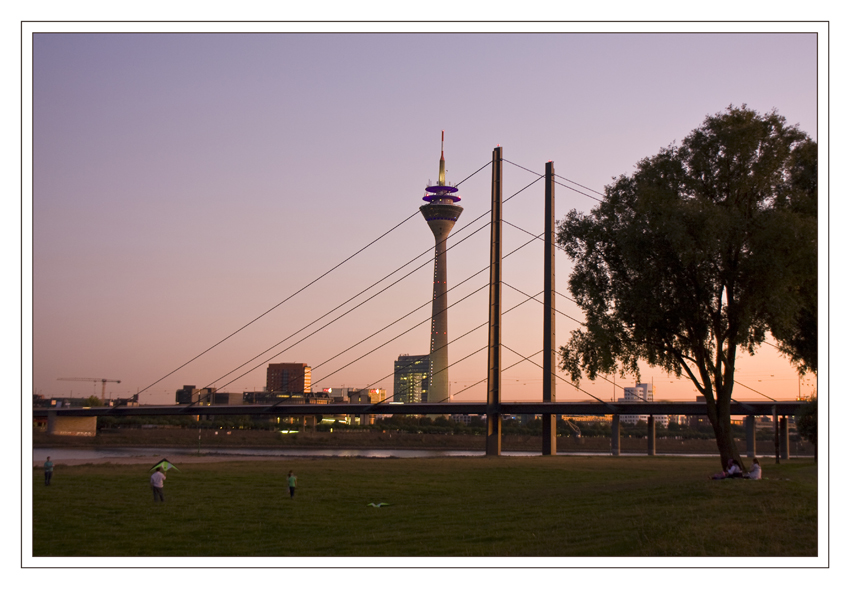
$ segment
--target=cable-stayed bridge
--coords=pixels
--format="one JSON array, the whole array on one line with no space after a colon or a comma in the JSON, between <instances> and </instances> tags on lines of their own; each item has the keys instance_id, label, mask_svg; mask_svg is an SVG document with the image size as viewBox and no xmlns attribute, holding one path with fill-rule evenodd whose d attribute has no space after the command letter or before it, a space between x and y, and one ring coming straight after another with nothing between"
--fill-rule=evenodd
<instances>
[{"instance_id":1,"label":"cable-stayed bridge","mask_svg":"<svg viewBox=\"0 0 850 589\"><path fill-rule=\"evenodd\" d=\"M492 160L450 188L444 183L443 166L439 185L429 188L444 200L461 184L489 166L492 172L490 209L455 232L455 243L441 250L437 231L438 258L484 229L490 228L490 263L450 288L440 290L440 296L486 271L490 273L490 281L472 294L489 287L489 320L466 333L435 348L432 341L431 354L445 354L448 345L478 329L489 327L488 344L454 363L459 363L484 350L488 352L488 373L485 379L451 395L450 402L401 404L392 402L392 396L384 402L370 405L340 404L210 405L34 409L34 417L80 417L148 415L261 415L265 416L403 414L480 414L488 416L487 454L500 454L501 415L543 415L543 454L553 454L555 434L554 420L557 415L612 415L612 423L618 433L619 415L706 415L706 404L699 402L606 402L556 374L554 329L555 295L554 279L554 189L557 184L598 201L588 188L556 175L552 163L547 163L545 176L503 159L500 146L494 151ZM292 334L202 387L223 389L266 364L355 310L377 295L368 295L371 289L402 272L407 272L391 284L396 284L432 262L432 258L409 270L423 256L431 252L430 248ZM501 250L502 205L541 180L545 180L546 196L545 230L543 234L535 234L509 222L503 222L531 236L524 244L504 255ZM533 300L543 305L544 349L528 356L516 351L501 341L501 318L526 302ZM538 240L545 243L544 292L531 295L502 280L501 261ZM528 361L542 371L543 387L541 402L503 402L500 376L504 371ZM417 210L412 215L288 297L139 392L144 392L212 350L309 288L418 215ZM767 403L733 403L733 414L748 416L748 423L757 415L789 416L794 414L801 403L771 401ZM502 199L502 169L503 161L534 174L537 178L506 199ZM559 379L592 398L596 402L555 402L555 384ZM418 310L420 306L401 318L393 320L363 339L314 366L315 370L380 334ZM487 402L465 402L456 398L467 390L487 382ZM503 285L525 297L521 303L503 312L501 294ZM314 380L314 384L361 360L399 337L395 335L351 362ZM500 357L503 349L519 356L519 361L504 368ZM488 215L491 219L459 240L458 235ZM558 182L556 177L581 187L585 192ZM363 388L368 389L392 374L381 377ZM543 353L542 366L531 359ZM654 442L654 419L648 423ZM436 376L449 369L452 365L441 366ZM578 324L582 321L560 313ZM299 337L281 350L277 348ZM402 333L416 329L422 322ZM433 316L426 321L435 325ZM464 301L465 297L444 309ZM355 305L343 311L348 304Z\"/></svg>"}]
</instances>

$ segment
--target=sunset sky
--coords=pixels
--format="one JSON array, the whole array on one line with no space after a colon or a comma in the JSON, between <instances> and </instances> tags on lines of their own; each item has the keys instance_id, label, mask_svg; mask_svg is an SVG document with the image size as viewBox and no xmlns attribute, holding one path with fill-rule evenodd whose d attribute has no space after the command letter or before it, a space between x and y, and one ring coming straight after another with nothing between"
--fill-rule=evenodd
<instances>
[{"instance_id":1,"label":"sunset sky","mask_svg":"<svg viewBox=\"0 0 850 589\"><path fill-rule=\"evenodd\" d=\"M64 376L121 380L106 387L113 399L143 390L142 403L174 403L174 390L188 384L238 392L263 389L268 362L303 362L313 367L314 388L381 386L391 394L393 362L400 354L428 354L433 236L418 211L427 182L436 182L443 129L448 182L460 184L462 215L448 243L449 288L471 279L450 292L449 340L487 322L487 283L488 247L489 221L490 171L487 165L497 144L504 148L504 198L511 197L543 173L545 162L552 159L561 184L556 187L556 219L573 209L589 212L613 177L632 173L636 162L683 138L706 118L733 103L765 112L773 109L818 140L818 39L816 33L772 33L768 25L753 24L735 33L487 33L470 25L452 34L423 33L159 34L36 33L32 39L32 391L47 396L99 396L100 384L59 381ZM795 368L766 344L754 358L744 355L738 363L736 398L780 398L812 394L814 378L799 380ZM505 202L504 254L526 243L544 229L542 180ZM504 260L504 310L519 303L542 290L543 246L538 240ZM542 304L529 301L504 317L503 344L524 356L542 349ZM451 391L458 400L485 400L486 356L483 350L450 368ZM541 399L542 370L527 362L503 373L504 401ZM695 399L694 386L647 367L641 380L654 382L657 399ZM185 367L169 373L269 310L413 214L412 218L354 258ZM575 304L560 296L557 340L564 344L582 316ZM479 328L449 347L452 363L486 346L487 328ZM623 394L613 383L582 380L580 388L603 399ZM557 291L568 296L569 259L557 254ZM591 397L560 380L557 400L585 400ZM366 298L367 303L303 341L298 341ZM412 263L351 302L346 301L413 259ZM353 345L414 310L411 315L350 350ZM521 358L506 348L502 365L509 366Z\"/></svg>"}]
</instances>

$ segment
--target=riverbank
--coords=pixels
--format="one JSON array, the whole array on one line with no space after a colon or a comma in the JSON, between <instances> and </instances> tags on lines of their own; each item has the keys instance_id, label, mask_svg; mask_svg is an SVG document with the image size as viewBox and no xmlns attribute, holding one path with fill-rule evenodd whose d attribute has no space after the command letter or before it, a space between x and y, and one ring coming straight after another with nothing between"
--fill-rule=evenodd
<instances>
[{"instance_id":1,"label":"riverbank","mask_svg":"<svg viewBox=\"0 0 850 589\"><path fill-rule=\"evenodd\" d=\"M32 472L32 554L36 557L324 557L349 558L378 557L746 557L745 566L763 566L752 557L812 557L828 552L828 546L818 545L817 463L805 459L765 465L763 480L709 480L707 475L717 469L716 458L636 457L617 459L582 456L506 457L497 460L460 458L372 460L286 458L282 460L237 460L221 465L179 463L179 471L168 471L164 503L154 503L148 484L150 462L134 465L96 464L57 468L50 486L45 486L40 468ZM292 469L299 479L294 499L289 498L285 476ZM289 560L264 560L260 566L299 566ZM523 566L523 561L499 561L498 566ZM210 561L209 566L221 566L222 560ZM207 566L194 561L183 566Z\"/></svg>"},{"instance_id":2,"label":"riverbank","mask_svg":"<svg viewBox=\"0 0 850 589\"><path fill-rule=\"evenodd\" d=\"M364 431L308 432L285 434L275 431L249 430L201 430L178 428L121 428L100 430L94 437L49 435L41 431L33 431L33 447L101 448L114 447L185 447L213 451L217 448L357 448L443 450L483 450L486 438L482 435L451 435ZM656 452L666 454L696 454L717 455L715 440L681 440L659 437L656 441ZM557 437L557 452L590 452L609 453L611 448L610 437ZM541 437L526 435L502 435L502 447L503 451L539 451L542 446ZM647 439L622 437L620 446L623 453L646 453ZM813 456L813 447L807 443L798 443L791 446L792 455ZM756 444L760 454L771 451L773 447L772 441L760 441ZM741 440L738 448L742 454L746 452L745 442Z\"/></svg>"}]
</instances>

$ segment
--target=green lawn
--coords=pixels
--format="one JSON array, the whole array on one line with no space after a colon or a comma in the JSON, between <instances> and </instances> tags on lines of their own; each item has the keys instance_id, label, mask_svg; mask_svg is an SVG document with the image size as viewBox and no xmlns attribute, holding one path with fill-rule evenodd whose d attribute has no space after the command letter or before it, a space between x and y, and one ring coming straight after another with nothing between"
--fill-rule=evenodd
<instances>
[{"instance_id":1,"label":"green lawn","mask_svg":"<svg viewBox=\"0 0 850 589\"><path fill-rule=\"evenodd\" d=\"M719 469L717 458L641 457L559 457L440 458L436 459L335 459L179 464L180 472L169 471L165 487L166 503L153 503L146 466L89 465L57 468L51 486L45 488L40 468L33 475L33 556L748 556L817 556L817 465L807 458L776 465L764 461L765 480L709 481L708 474ZM290 468L300 477L295 500L289 500L285 477ZM384 501L391 506L374 509L366 504Z\"/></svg>"}]
</instances>

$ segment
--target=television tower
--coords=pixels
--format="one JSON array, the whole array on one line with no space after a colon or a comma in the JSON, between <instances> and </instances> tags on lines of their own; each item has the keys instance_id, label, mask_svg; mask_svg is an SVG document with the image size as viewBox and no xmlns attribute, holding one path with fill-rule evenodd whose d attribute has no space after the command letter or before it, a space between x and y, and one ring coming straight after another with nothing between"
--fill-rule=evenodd
<instances>
[{"instance_id":1,"label":"television tower","mask_svg":"<svg viewBox=\"0 0 850 589\"><path fill-rule=\"evenodd\" d=\"M428 203L419 207L435 238L435 256L431 330L430 357L431 371L427 396L427 402L440 402L449 399L448 357L447 272L446 239L464 209L456 204L461 198L455 194L458 188L445 184L445 163L443 147L444 130L441 139L441 154L439 166L439 176L437 185L426 187L426 195L422 198Z\"/></svg>"}]
</instances>

